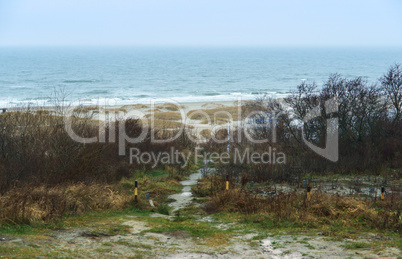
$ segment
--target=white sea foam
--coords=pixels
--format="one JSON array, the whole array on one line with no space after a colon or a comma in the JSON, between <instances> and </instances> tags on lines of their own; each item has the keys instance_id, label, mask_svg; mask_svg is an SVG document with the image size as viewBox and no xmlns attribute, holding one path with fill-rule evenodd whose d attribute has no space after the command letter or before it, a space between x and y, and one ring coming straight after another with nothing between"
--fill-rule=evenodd
<instances>
[{"instance_id":1,"label":"white sea foam","mask_svg":"<svg viewBox=\"0 0 402 259\"><path fill-rule=\"evenodd\" d=\"M237 49L227 49L223 51L216 49L185 48L181 49L141 49L131 48L124 49L100 48L95 51L77 48L61 49L54 51L38 51L34 48L21 51L0 48L0 107L27 106L50 106L55 105L50 98L54 89L64 89L71 103L88 105L113 103L117 105L148 103L159 98L171 98L180 103L197 102L211 102L245 100L252 100L261 94L267 94L274 98L285 97L293 89L304 80L321 84L332 73L338 72L346 77L362 76L373 83L387 70L388 66L402 59L402 50L372 49L355 51L353 56L349 49ZM287 62L285 57L295 57Z\"/></svg>"}]
</instances>

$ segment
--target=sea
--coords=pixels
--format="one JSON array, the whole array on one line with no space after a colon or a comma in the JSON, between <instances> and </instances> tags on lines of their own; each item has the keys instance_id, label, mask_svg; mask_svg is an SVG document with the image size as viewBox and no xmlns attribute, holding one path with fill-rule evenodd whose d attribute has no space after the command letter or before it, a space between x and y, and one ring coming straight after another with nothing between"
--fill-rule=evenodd
<instances>
[{"instance_id":1,"label":"sea","mask_svg":"<svg viewBox=\"0 0 402 259\"><path fill-rule=\"evenodd\" d=\"M347 78L361 77L371 83L376 83L392 64L402 63L402 48L364 48L350 47L334 48L307 48L207 47L0 47L0 108L31 105L36 106L53 106L55 94L64 96L69 103L82 105L105 104L124 105L171 99L179 103L196 102L210 102L229 101L241 99L252 100L263 94L267 94L273 97L283 97L289 95L302 81L315 82L320 86L332 73L338 73Z\"/></svg>"}]
</instances>

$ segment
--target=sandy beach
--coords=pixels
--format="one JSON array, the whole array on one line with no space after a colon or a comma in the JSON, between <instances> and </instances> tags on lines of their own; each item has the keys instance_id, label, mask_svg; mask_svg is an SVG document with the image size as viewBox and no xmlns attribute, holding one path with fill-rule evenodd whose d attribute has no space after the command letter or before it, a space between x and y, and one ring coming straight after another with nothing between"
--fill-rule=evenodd
<instances>
[{"instance_id":1,"label":"sandy beach","mask_svg":"<svg viewBox=\"0 0 402 259\"><path fill-rule=\"evenodd\" d=\"M197 102L176 103L178 102L158 102L147 104L140 104L120 105L106 106L82 105L76 106L68 105L65 107L45 106L19 107L9 108L8 112L24 111L29 110L35 113L53 114L57 116L64 115L68 116L72 115L84 118L88 118L102 123L132 118L145 120L148 125L154 128L165 129L177 129L183 126L197 136L202 136L223 128L237 128L245 122L242 116L242 107L251 100L244 100L242 101Z\"/></svg>"},{"instance_id":2,"label":"sandy beach","mask_svg":"<svg viewBox=\"0 0 402 259\"><path fill-rule=\"evenodd\" d=\"M123 118L136 118L147 119L148 124L153 128L168 129L175 129L179 128L183 125L187 130L191 129L191 133L199 137L208 136L210 133L223 128L235 128L241 125L244 121L242 117L242 106L247 102L227 101L220 102L203 102L173 103L132 104L134 105L128 105L104 107L93 113L93 119L101 121L111 121Z\"/></svg>"}]
</instances>

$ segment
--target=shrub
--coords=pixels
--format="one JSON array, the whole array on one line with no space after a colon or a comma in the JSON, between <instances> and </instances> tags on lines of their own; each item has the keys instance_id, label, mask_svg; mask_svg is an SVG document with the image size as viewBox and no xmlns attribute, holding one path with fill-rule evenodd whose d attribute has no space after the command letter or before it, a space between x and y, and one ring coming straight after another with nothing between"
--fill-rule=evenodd
<instances>
[{"instance_id":1,"label":"shrub","mask_svg":"<svg viewBox=\"0 0 402 259\"><path fill-rule=\"evenodd\" d=\"M245 214L265 214L273 216L282 221L289 221L306 225L311 226L322 223L326 224L335 221L342 222L342 224L357 225L380 229L386 229L391 231L400 232L402 229L402 223L399 212L401 210L402 200L394 201L394 207L385 209L379 210L376 203L361 200L350 197L344 197L337 195L329 195L324 193L316 192L311 197L311 199L307 199L305 194L291 193L281 193L267 197L263 197L249 193L239 189L234 189L227 191L222 191L217 193L211 197L211 201L204 205L204 210L208 213L213 213L222 211L237 212ZM386 201L381 202L386 204L390 202L391 196Z\"/></svg>"},{"instance_id":2,"label":"shrub","mask_svg":"<svg viewBox=\"0 0 402 259\"><path fill-rule=\"evenodd\" d=\"M132 198L127 195L123 195L113 190L111 186L96 184L85 184L80 183L69 185L63 185L51 187L45 185L37 186L26 186L13 189L0 197L0 222L12 224L31 224L37 222L47 222L63 216L80 214L82 213L107 209L119 209L125 207Z\"/></svg>"}]
</instances>

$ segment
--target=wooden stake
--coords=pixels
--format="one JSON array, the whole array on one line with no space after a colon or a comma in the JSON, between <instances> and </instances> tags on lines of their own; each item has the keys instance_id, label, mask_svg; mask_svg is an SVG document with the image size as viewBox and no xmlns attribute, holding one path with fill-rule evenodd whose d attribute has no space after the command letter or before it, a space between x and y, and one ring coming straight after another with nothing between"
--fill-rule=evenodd
<instances>
[{"instance_id":1,"label":"wooden stake","mask_svg":"<svg viewBox=\"0 0 402 259\"><path fill-rule=\"evenodd\" d=\"M138 191L138 183L139 182L135 181L135 188L134 193L135 197L135 201L137 201Z\"/></svg>"},{"instance_id":2,"label":"wooden stake","mask_svg":"<svg viewBox=\"0 0 402 259\"><path fill-rule=\"evenodd\" d=\"M310 199L311 197L311 188L309 185L307 188L307 199Z\"/></svg>"}]
</instances>

